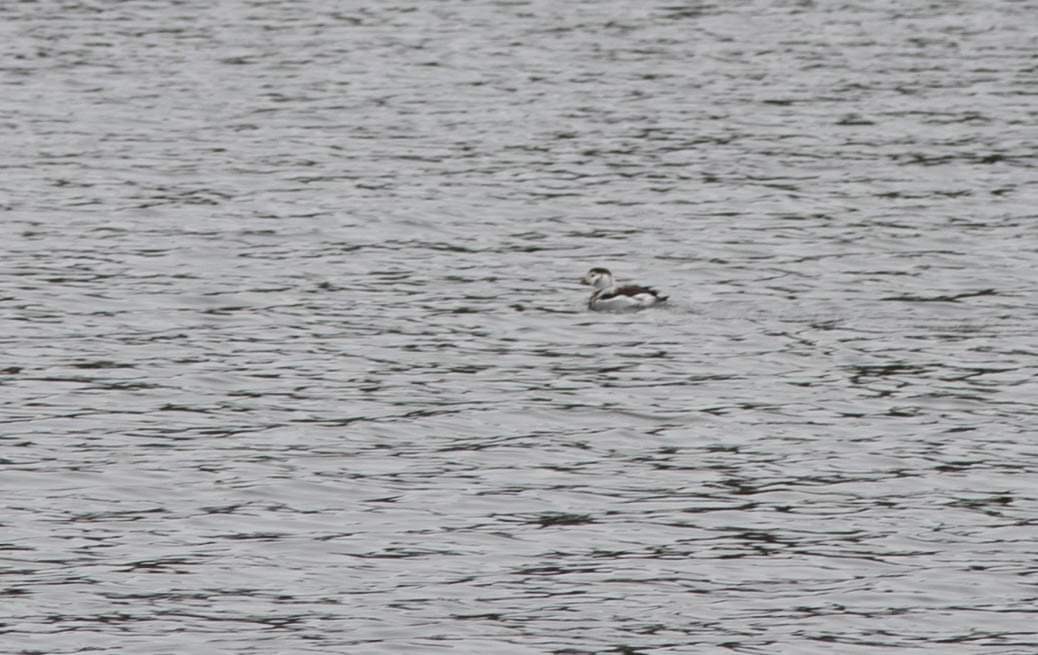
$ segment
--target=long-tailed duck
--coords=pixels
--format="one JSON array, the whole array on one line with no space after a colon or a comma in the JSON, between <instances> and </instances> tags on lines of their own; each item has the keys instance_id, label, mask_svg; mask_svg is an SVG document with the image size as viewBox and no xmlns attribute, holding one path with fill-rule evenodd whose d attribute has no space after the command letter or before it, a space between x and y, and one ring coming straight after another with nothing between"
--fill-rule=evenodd
<instances>
[{"instance_id":1,"label":"long-tailed duck","mask_svg":"<svg viewBox=\"0 0 1038 655\"><path fill-rule=\"evenodd\" d=\"M587 306L594 311L632 311L654 306L665 302L667 298L654 289L646 286L634 285L616 285L613 276L609 270L601 267L590 268L586 275L581 279L581 284L591 285L594 289Z\"/></svg>"}]
</instances>

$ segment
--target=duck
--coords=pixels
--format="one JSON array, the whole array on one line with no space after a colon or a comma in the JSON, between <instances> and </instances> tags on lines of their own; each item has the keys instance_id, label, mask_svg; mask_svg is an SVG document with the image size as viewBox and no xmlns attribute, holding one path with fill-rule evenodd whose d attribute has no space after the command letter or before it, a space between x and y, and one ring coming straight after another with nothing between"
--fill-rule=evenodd
<instances>
[{"instance_id":1,"label":"duck","mask_svg":"<svg viewBox=\"0 0 1038 655\"><path fill-rule=\"evenodd\" d=\"M617 285L612 274L608 269L601 267L592 267L581 280L582 284L588 285L594 288L588 302L589 309L596 311L606 311L611 312L634 311L658 305L666 302L668 296L661 295L657 290L650 287L635 284Z\"/></svg>"}]
</instances>

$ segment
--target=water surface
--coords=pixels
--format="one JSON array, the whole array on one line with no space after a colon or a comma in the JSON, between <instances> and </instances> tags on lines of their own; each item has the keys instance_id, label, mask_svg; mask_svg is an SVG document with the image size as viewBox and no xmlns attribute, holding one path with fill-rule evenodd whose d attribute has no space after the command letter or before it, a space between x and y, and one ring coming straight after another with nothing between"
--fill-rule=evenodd
<instances>
[{"instance_id":1,"label":"water surface","mask_svg":"<svg viewBox=\"0 0 1038 655\"><path fill-rule=\"evenodd\" d=\"M889 653L1020 654L1035 652L1036 470L1036 119L1034 2L866 3L439 2L366 6L330 2L20 3L0 7L0 239L0 317L2 651L13 653ZM590 314L578 278L594 264L668 292L670 306L633 315Z\"/></svg>"}]
</instances>

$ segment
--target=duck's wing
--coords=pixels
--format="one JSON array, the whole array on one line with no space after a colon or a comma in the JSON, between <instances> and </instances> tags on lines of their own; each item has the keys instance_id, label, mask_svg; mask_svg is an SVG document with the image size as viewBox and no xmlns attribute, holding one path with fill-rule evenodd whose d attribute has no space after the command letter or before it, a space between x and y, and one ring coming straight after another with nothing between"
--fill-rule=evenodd
<instances>
[{"instance_id":1,"label":"duck's wing","mask_svg":"<svg viewBox=\"0 0 1038 655\"><path fill-rule=\"evenodd\" d=\"M627 285L608 289L602 290L593 295L589 302L590 309L601 311L617 311L634 310L652 306L666 301L667 297L661 295L654 288L637 285Z\"/></svg>"},{"instance_id":2,"label":"duck's wing","mask_svg":"<svg viewBox=\"0 0 1038 655\"><path fill-rule=\"evenodd\" d=\"M637 300L649 301L651 303L661 302L666 300L668 296L663 296L655 289L651 287L631 284L633 285L624 285L603 291L599 299L602 300L625 297Z\"/></svg>"}]
</instances>

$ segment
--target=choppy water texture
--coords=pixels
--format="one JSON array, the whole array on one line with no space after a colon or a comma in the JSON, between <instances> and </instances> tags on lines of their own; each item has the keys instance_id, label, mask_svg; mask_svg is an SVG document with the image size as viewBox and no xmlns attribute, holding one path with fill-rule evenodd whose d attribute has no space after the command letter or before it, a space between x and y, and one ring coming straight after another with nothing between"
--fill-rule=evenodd
<instances>
[{"instance_id":1,"label":"choppy water texture","mask_svg":"<svg viewBox=\"0 0 1038 655\"><path fill-rule=\"evenodd\" d=\"M751 2L642 4L623 1L223 2L153 2L11 2L0 5L2 420L0 460L0 651L7 653L873 653L1038 653L1038 484L1035 272L1038 268L1036 2ZM670 293L669 308L632 315L592 315L577 279L593 264Z\"/></svg>"}]
</instances>

